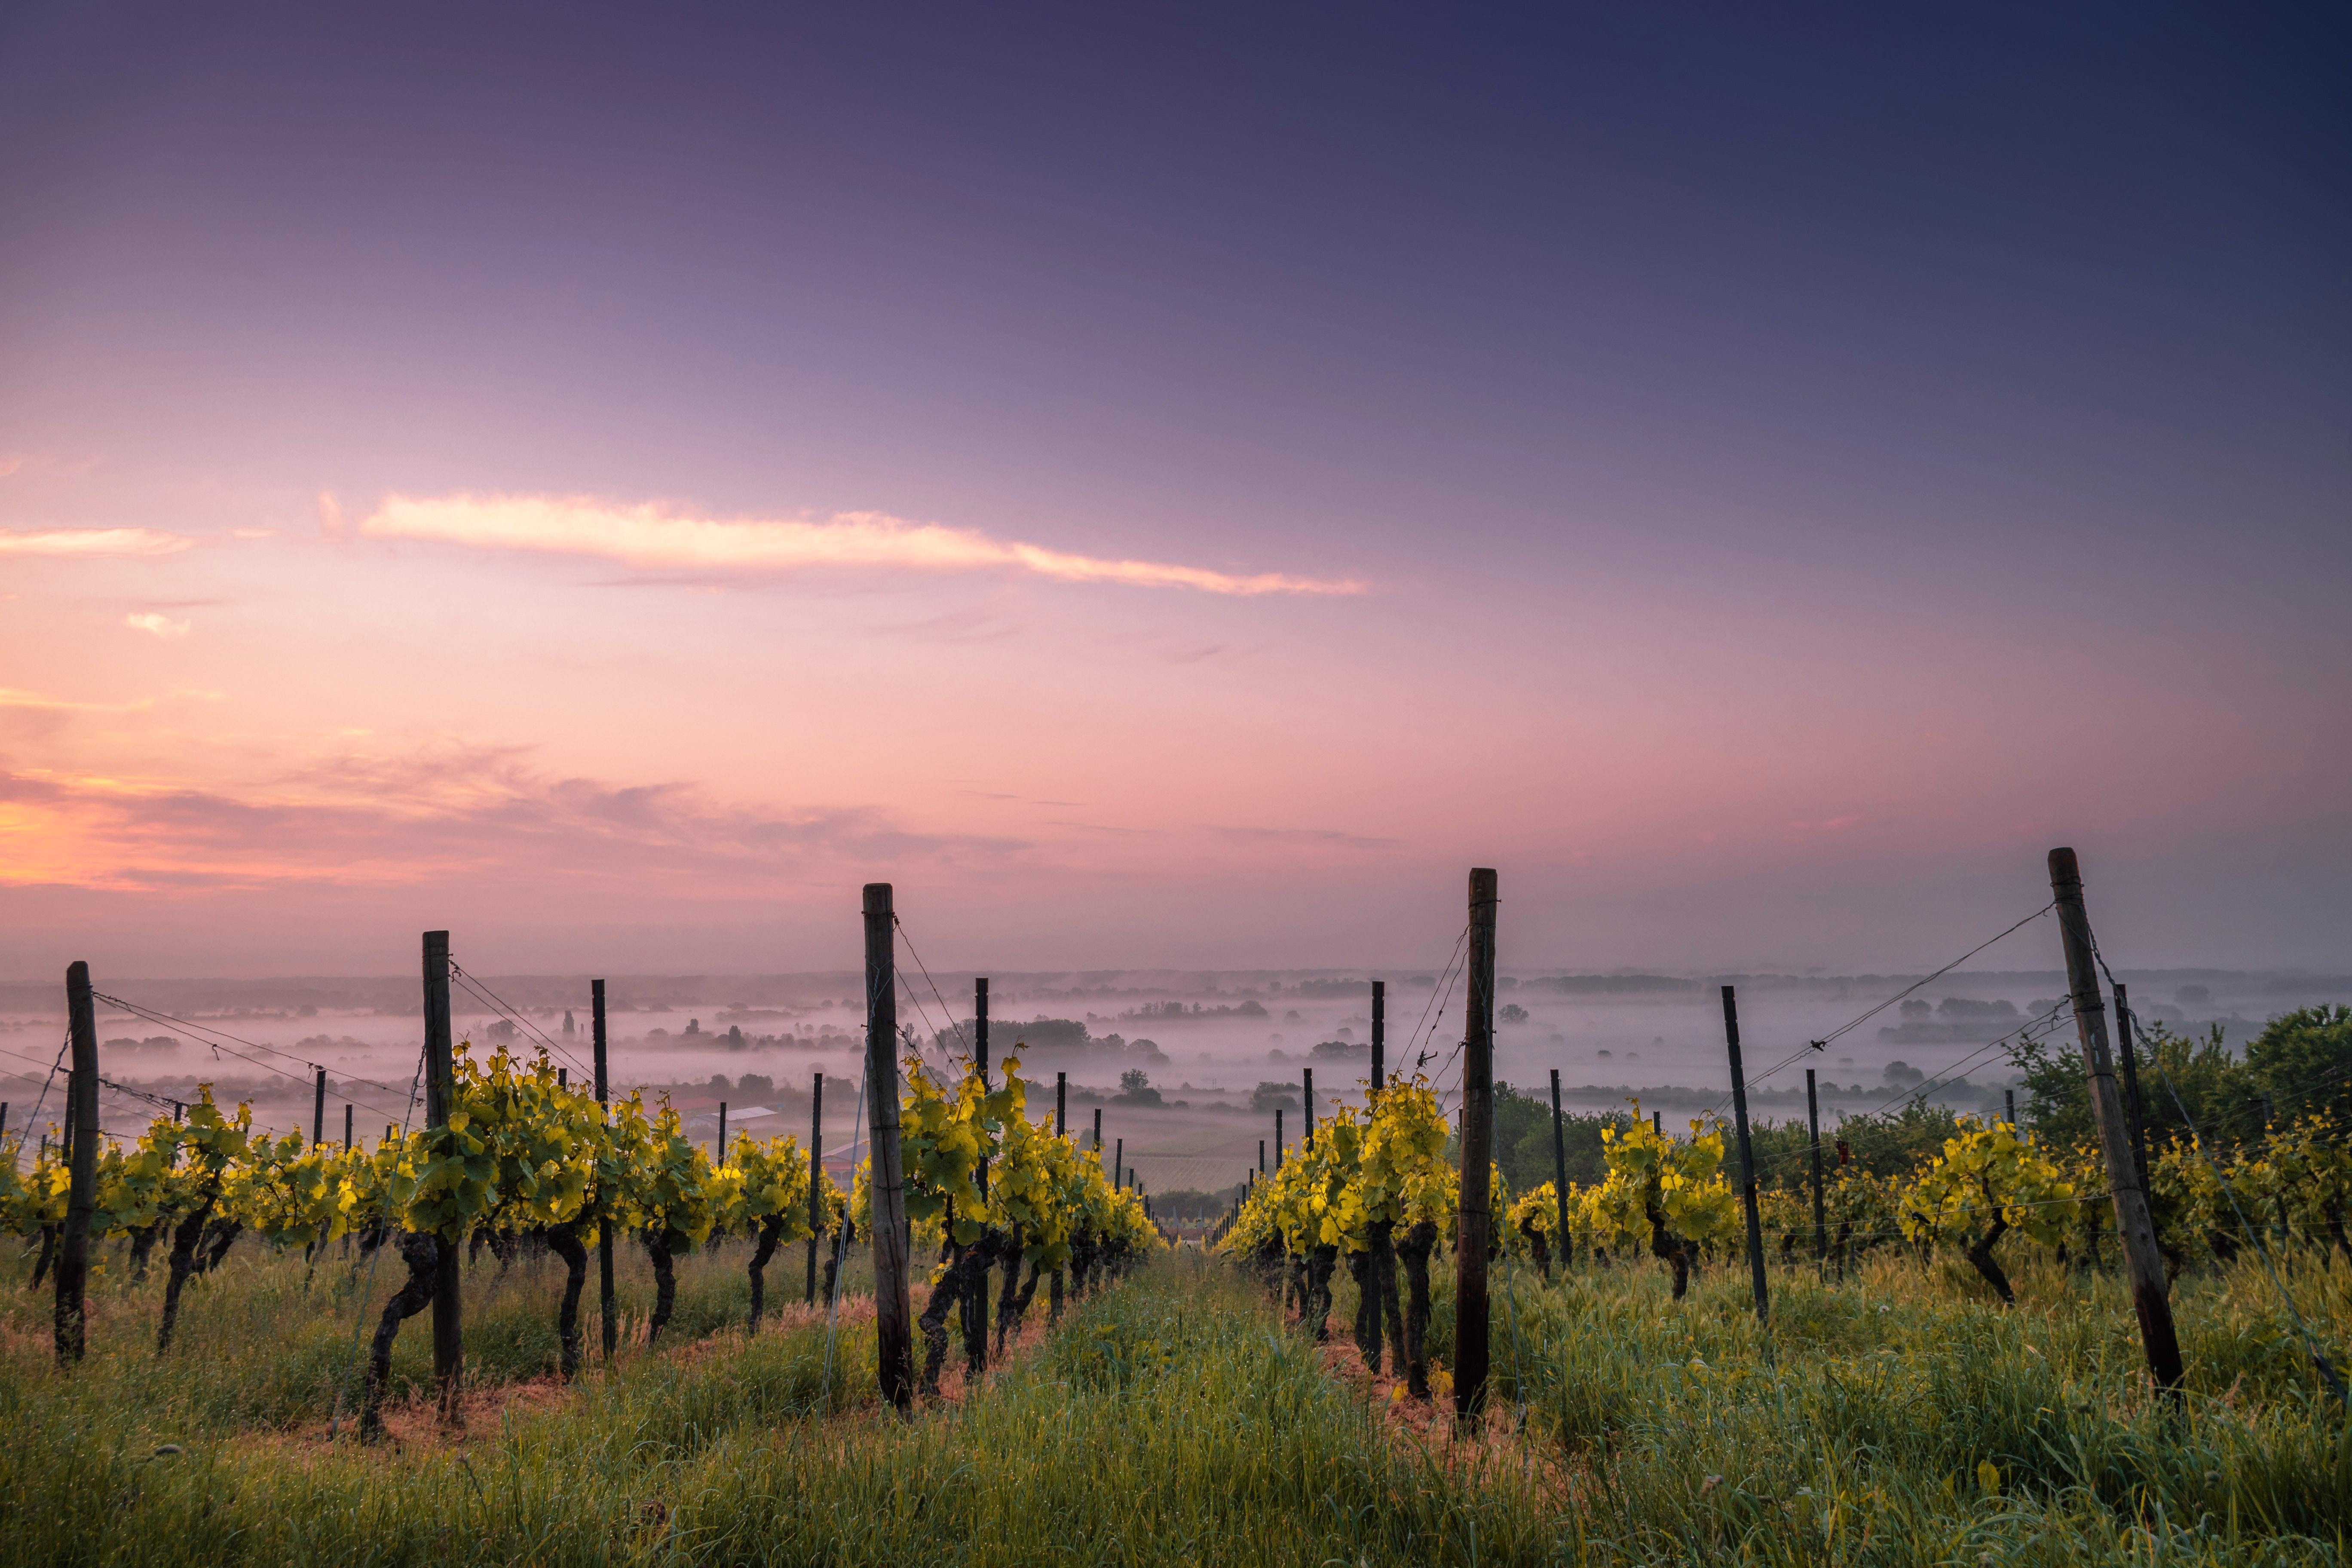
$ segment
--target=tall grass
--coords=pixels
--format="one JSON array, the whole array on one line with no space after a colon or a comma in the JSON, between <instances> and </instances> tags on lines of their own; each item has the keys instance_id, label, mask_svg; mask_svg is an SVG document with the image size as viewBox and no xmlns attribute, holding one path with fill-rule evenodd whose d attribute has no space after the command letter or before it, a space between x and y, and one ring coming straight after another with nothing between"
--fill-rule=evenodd
<instances>
[{"instance_id":1,"label":"tall grass","mask_svg":"<svg viewBox=\"0 0 2352 1568\"><path fill-rule=\"evenodd\" d=\"M1191 1252L1072 1309L979 1387L902 1421L877 1405L867 1320L827 1343L823 1323L795 1308L755 1338L743 1334L740 1248L682 1266L679 1312L656 1351L631 1341L614 1367L565 1387L550 1381L558 1268L471 1270L467 1283L469 1374L481 1389L463 1436L438 1433L420 1410L394 1424L403 1441L369 1447L324 1433L354 1322L391 1289L325 1266L306 1290L300 1261L246 1247L193 1294L170 1361L151 1355L155 1286L100 1279L87 1363L60 1373L48 1360L46 1295L25 1292L23 1264L0 1258L0 1533L7 1560L49 1563L2342 1563L2352 1466L2342 1413L2315 1395L2280 1321L2245 1275L2183 1281L2176 1299L2198 1387L2177 1413L2147 1390L2128 1309L2112 1281L2023 1269L2021 1308L2004 1312L1940 1269L1881 1259L1839 1289L1776 1268L1774 1327L1759 1332L1736 1272L1712 1268L1677 1306L1648 1266L1578 1275L1547 1289L1519 1265L1496 1293L1496 1415L1482 1441L1424 1436L1276 1312L1252 1281ZM2339 1340L2352 1315L2352 1273L2303 1268L2293 1281L2306 1315ZM404 1333L395 1371L421 1384L430 1352L422 1317ZM649 1271L625 1256L623 1305L641 1320L652 1299ZM1451 1294L1441 1284L1433 1340L1450 1356ZM797 1271L773 1293L797 1300Z\"/></svg>"},{"instance_id":2,"label":"tall grass","mask_svg":"<svg viewBox=\"0 0 2352 1568\"><path fill-rule=\"evenodd\" d=\"M2257 1264L2180 1279L2172 1297L2190 1373L2185 1397L2168 1402L2151 1388L2129 1300L2120 1279L2033 1261L2015 1269L2021 1305L2004 1309L1964 1269L1891 1253L1875 1256L1843 1284L1824 1283L1811 1267L1770 1268L1770 1329L1759 1325L1745 1268L1712 1268L1678 1305L1655 1265L1581 1269L1548 1287L1527 1264L1506 1265L1496 1278L1490 1341L1496 1400L1531 1443L1570 1468L1588 1505L1576 1530L1595 1550L1648 1559L1726 1550L1766 1563L1846 1561L1867 1541L1942 1562L1989 1550L2000 1557L2145 1554L2236 1562L2342 1562L2352 1524L2352 1420L2323 1388L2293 1322ZM2307 1260L2286 1277L2299 1310L2341 1363L2352 1321L2352 1268ZM1432 1335L1434 1354L1452 1356L1451 1275L1438 1284Z\"/></svg>"}]
</instances>

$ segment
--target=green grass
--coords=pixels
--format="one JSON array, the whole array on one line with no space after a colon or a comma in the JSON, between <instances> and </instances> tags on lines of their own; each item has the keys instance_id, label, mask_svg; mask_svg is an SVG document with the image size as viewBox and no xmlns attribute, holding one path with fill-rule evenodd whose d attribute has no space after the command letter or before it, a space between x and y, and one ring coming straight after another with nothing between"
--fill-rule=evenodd
<instances>
[{"instance_id":1,"label":"green grass","mask_svg":"<svg viewBox=\"0 0 2352 1568\"><path fill-rule=\"evenodd\" d=\"M1771 1330L1759 1329L1745 1268L1710 1268L1679 1305L1656 1265L1581 1269L1549 1287L1523 1262L1497 1276L1490 1340L1496 1394L1532 1442L1572 1468L1592 1510L1580 1529L1599 1551L1648 1560L1735 1548L1745 1560L1787 1563L1849 1560L1865 1534L1895 1561L2158 1556L2231 1562L2343 1562L2352 1525L2352 1421L2322 1386L2292 1321L2257 1263L2179 1280L2172 1298L2189 1377L2178 1405L2156 1396L2121 1280L2032 1260L2013 1268L2021 1305L2004 1310L1970 1272L1889 1252L1874 1257L1843 1285L1823 1285L1810 1268L1769 1269ZM2341 1368L2352 1324L2352 1269L2307 1258L2286 1275L2300 1310ZM1437 1270L1432 1350L1444 1360L1453 1352L1451 1268Z\"/></svg>"},{"instance_id":2,"label":"green grass","mask_svg":"<svg viewBox=\"0 0 2352 1568\"><path fill-rule=\"evenodd\" d=\"M558 1268L472 1270L467 1284L469 1374L485 1391L463 1440L436 1436L417 1412L394 1425L413 1440L369 1448L323 1434L360 1308L380 1304L392 1282L381 1273L365 1294L338 1258L305 1290L301 1263L247 1246L191 1291L172 1360L150 1354L158 1288L103 1276L94 1292L89 1360L65 1374L47 1357L47 1294L24 1291L25 1264L0 1258L0 1535L9 1560L49 1563L2341 1563L2352 1503L2352 1447L2342 1411L2321 1398L2258 1273L2183 1279L2175 1294L2196 1388L2177 1414L2148 1394L2129 1311L2114 1280L2021 1268L2020 1308L2005 1312L1945 1269L1882 1258L1838 1289L1775 1269L1775 1326L1768 1346L1734 1270L1711 1268L1680 1305L1646 1264L1541 1286L1523 1265L1496 1299L1496 1423L1482 1443L1422 1437L1344 1377L1236 1271L1189 1253L1085 1303L968 1397L899 1420L877 1406L870 1331L842 1333L828 1373L824 1329L801 1318L747 1339L740 1247L681 1265L678 1312L660 1351L626 1348L614 1371L562 1389L548 1381ZM2352 1319L2352 1269L2293 1275L2305 1315L2340 1343ZM414 1383L427 1373L427 1319L406 1325L395 1369ZM652 1293L642 1255L624 1253L623 1308L641 1318ZM797 1257L772 1269L772 1295L798 1301ZM1436 1344L1450 1349L1451 1294L1441 1286Z\"/></svg>"}]
</instances>

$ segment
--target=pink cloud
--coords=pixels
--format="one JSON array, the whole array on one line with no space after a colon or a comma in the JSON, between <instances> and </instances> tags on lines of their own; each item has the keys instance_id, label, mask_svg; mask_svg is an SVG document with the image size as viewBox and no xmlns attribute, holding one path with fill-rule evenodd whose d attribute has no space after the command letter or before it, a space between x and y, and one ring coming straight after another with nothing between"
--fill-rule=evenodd
<instances>
[{"instance_id":1,"label":"pink cloud","mask_svg":"<svg viewBox=\"0 0 2352 1568\"><path fill-rule=\"evenodd\" d=\"M26 556L64 558L152 558L178 553L193 547L196 541L185 536L142 528L110 528L35 531L0 531L0 556Z\"/></svg>"},{"instance_id":2,"label":"pink cloud","mask_svg":"<svg viewBox=\"0 0 2352 1568\"><path fill-rule=\"evenodd\" d=\"M1007 569L1066 582L1180 588L1227 595L1359 594L1366 590L1361 581L1269 573L1238 574L1183 564L1090 556L1016 541L999 541L976 530L916 522L873 511L844 512L824 520L719 520L681 516L649 504L622 504L582 497L461 494L436 498L389 497L358 529L364 537L449 543L471 548L590 556L651 569L772 572L829 567L877 567L936 573Z\"/></svg>"}]
</instances>

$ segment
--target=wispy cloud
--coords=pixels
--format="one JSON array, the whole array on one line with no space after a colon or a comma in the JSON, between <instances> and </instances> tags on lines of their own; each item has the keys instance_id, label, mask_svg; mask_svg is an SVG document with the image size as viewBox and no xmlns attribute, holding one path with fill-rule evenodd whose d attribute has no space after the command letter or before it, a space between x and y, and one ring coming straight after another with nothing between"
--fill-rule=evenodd
<instances>
[{"instance_id":1,"label":"wispy cloud","mask_svg":"<svg viewBox=\"0 0 2352 1568\"><path fill-rule=\"evenodd\" d=\"M185 637L192 627L192 621L184 619L175 621L161 614L151 612L134 612L125 616L125 625L165 639Z\"/></svg>"},{"instance_id":2,"label":"wispy cloud","mask_svg":"<svg viewBox=\"0 0 2352 1568\"><path fill-rule=\"evenodd\" d=\"M58 699L21 689L0 688L0 709L33 710L49 712L127 712L142 711L154 707L154 699L143 698L122 703L105 703Z\"/></svg>"},{"instance_id":3,"label":"wispy cloud","mask_svg":"<svg viewBox=\"0 0 2352 1568\"><path fill-rule=\"evenodd\" d=\"M108 529L28 531L0 531L0 556L20 555L67 558L150 558L173 554L193 547L196 542L189 537L142 528L115 528Z\"/></svg>"},{"instance_id":4,"label":"wispy cloud","mask_svg":"<svg viewBox=\"0 0 2352 1568\"><path fill-rule=\"evenodd\" d=\"M582 555L622 561L635 567L669 570L783 571L824 567L876 567L930 572L1013 570L1066 582L1181 588L1223 595L1345 595L1363 592L1366 584L1350 578L1308 577L1273 573L1239 574L1174 563L1084 555L992 537L976 530L911 521L877 512L844 512L821 520L718 520L680 515L652 504L622 504L582 497L463 494L435 498L389 497L358 529L365 537L436 542L476 548Z\"/></svg>"},{"instance_id":5,"label":"wispy cloud","mask_svg":"<svg viewBox=\"0 0 2352 1568\"><path fill-rule=\"evenodd\" d=\"M619 785L591 778L549 778L531 770L521 747L440 748L394 755L344 753L293 773L230 789L160 780L0 768L0 887L39 883L123 889L259 888L301 883L358 887L411 885L498 867L505 877L692 890L697 896L890 864L1003 866L1028 847L1020 838L911 830L877 807L755 808L719 805L688 784Z\"/></svg>"},{"instance_id":6,"label":"wispy cloud","mask_svg":"<svg viewBox=\"0 0 2352 1568\"><path fill-rule=\"evenodd\" d=\"M1360 851L1393 849L1402 847L1402 839L1361 836L1331 829L1290 828L1205 825L1208 831L1230 840L1305 847L1323 847Z\"/></svg>"}]
</instances>

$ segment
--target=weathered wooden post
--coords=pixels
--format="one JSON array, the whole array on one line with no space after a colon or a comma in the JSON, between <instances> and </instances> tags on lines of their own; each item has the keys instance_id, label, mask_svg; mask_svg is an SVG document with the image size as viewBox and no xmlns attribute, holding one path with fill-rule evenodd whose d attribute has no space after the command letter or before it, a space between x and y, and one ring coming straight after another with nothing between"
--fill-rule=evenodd
<instances>
[{"instance_id":1,"label":"weathered wooden post","mask_svg":"<svg viewBox=\"0 0 2352 1568\"><path fill-rule=\"evenodd\" d=\"M354 1107L351 1102L347 1102L346 1107L343 1149L348 1152L353 1146L354 1119Z\"/></svg>"},{"instance_id":2,"label":"weathered wooden post","mask_svg":"<svg viewBox=\"0 0 2352 1568\"><path fill-rule=\"evenodd\" d=\"M1111 1185L1116 1192L1120 1185L1124 1169L1123 1163L1123 1137L1115 1141L1114 1163Z\"/></svg>"},{"instance_id":3,"label":"weathered wooden post","mask_svg":"<svg viewBox=\"0 0 2352 1568\"><path fill-rule=\"evenodd\" d=\"M86 1290L89 1269L89 1239L95 1207L98 1142L97 1097L99 1063L91 984L87 962L76 961L69 965L67 979L71 1068L67 1094L67 1129L70 1138L68 1201L56 1262L54 1333L56 1357L61 1365L82 1360L86 1350Z\"/></svg>"},{"instance_id":4,"label":"weathered wooden post","mask_svg":"<svg viewBox=\"0 0 2352 1568\"><path fill-rule=\"evenodd\" d=\"M600 1337L603 1358L609 1366L617 1351L617 1325L614 1243L614 1220L610 1208L600 1193L600 1206L604 1212L599 1226L599 1273ZM594 1093L605 1120L609 1123L608 1045L605 980L600 978L592 980L592 1032Z\"/></svg>"},{"instance_id":5,"label":"weathered wooden post","mask_svg":"<svg viewBox=\"0 0 2352 1568\"><path fill-rule=\"evenodd\" d=\"M1468 1422L1483 1412L1489 1370L1489 1311L1486 1272L1490 1222L1493 1068L1492 1053L1498 878L1492 868L1473 868L1468 882L1469 928L1462 1090L1460 1194L1456 1255L1455 1409L1457 1421Z\"/></svg>"},{"instance_id":6,"label":"weathered wooden post","mask_svg":"<svg viewBox=\"0 0 2352 1568\"><path fill-rule=\"evenodd\" d=\"M1055 1086L1055 1105L1053 1135L1058 1137L1067 1134L1066 1114L1066 1103L1067 1085L1066 1071L1057 1071Z\"/></svg>"},{"instance_id":7,"label":"weathered wooden post","mask_svg":"<svg viewBox=\"0 0 2352 1568\"><path fill-rule=\"evenodd\" d=\"M1097 1106L1093 1111L1092 1149L1098 1156L1103 1145L1102 1119L1102 1109Z\"/></svg>"},{"instance_id":8,"label":"weathered wooden post","mask_svg":"<svg viewBox=\"0 0 2352 1568\"><path fill-rule=\"evenodd\" d=\"M434 1128L445 1127L454 1108L455 1094L449 988L449 932L442 931L423 933L423 979L427 1087L427 1123ZM432 1310L436 1380L442 1419L454 1422L461 1414L458 1400L462 1363L462 1303L458 1245L436 1235L436 1270Z\"/></svg>"},{"instance_id":9,"label":"weathered wooden post","mask_svg":"<svg viewBox=\"0 0 2352 1568\"><path fill-rule=\"evenodd\" d=\"M1817 1264L1825 1268L1827 1248L1824 1191L1815 1069L1808 1068L1806 1076L1809 1115L1811 1193L1816 1237Z\"/></svg>"},{"instance_id":10,"label":"weathered wooden post","mask_svg":"<svg viewBox=\"0 0 2352 1568\"><path fill-rule=\"evenodd\" d=\"M713 1161L714 1166L724 1164L726 1157L727 1141L728 1102L722 1101L719 1104L718 1134Z\"/></svg>"},{"instance_id":11,"label":"weathered wooden post","mask_svg":"<svg viewBox=\"0 0 2352 1568\"><path fill-rule=\"evenodd\" d=\"M1734 1106L1748 1246L1756 1310L1759 1322L1769 1321L1768 1284L1761 1231L1759 1198L1755 1176L1734 987L1725 984L1721 990Z\"/></svg>"},{"instance_id":12,"label":"weathered wooden post","mask_svg":"<svg viewBox=\"0 0 2352 1568\"><path fill-rule=\"evenodd\" d=\"M327 1140L324 1119L327 1081L327 1071L322 1066L316 1069L314 1091L314 1114L310 1128L310 1143L314 1146L325 1143Z\"/></svg>"},{"instance_id":13,"label":"weathered wooden post","mask_svg":"<svg viewBox=\"0 0 2352 1568\"><path fill-rule=\"evenodd\" d=\"M2071 995L2104 1162L2111 1187L2117 1230L2149 1369L2159 1387L2176 1397L2183 1377L2183 1363L2169 1308L2168 1287L2144 1189L2140 1185L2109 1052L2105 1013L2077 857L2070 847L2052 849L2047 859L2068 970Z\"/></svg>"},{"instance_id":14,"label":"weathered wooden post","mask_svg":"<svg viewBox=\"0 0 2352 1568\"><path fill-rule=\"evenodd\" d=\"M1278 1173L1282 1165L1285 1152L1284 1110L1278 1106L1275 1110L1274 1170Z\"/></svg>"},{"instance_id":15,"label":"weathered wooden post","mask_svg":"<svg viewBox=\"0 0 2352 1568\"><path fill-rule=\"evenodd\" d=\"M970 1375L975 1381L985 1373L990 1315L989 1269L984 1258L966 1302L964 1322ZM983 1093L989 1088L989 978L975 977L974 1065ZM976 1168L977 1189L984 1201L989 1194L990 1166L984 1149Z\"/></svg>"},{"instance_id":16,"label":"weathered wooden post","mask_svg":"<svg viewBox=\"0 0 2352 1568\"><path fill-rule=\"evenodd\" d=\"M2016 1125L2016 1113L2015 1098L2013 1089L2004 1089L2005 1117L2007 1122L2014 1131Z\"/></svg>"},{"instance_id":17,"label":"weathered wooden post","mask_svg":"<svg viewBox=\"0 0 2352 1568\"><path fill-rule=\"evenodd\" d=\"M1303 1133L1302 1149L1311 1147L1315 1125L1315 1108L1312 1068L1302 1068L1303 1078Z\"/></svg>"},{"instance_id":18,"label":"weathered wooden post","mask_svg":"<svg viewBox=\"0 0 2352 1568\"><path fill-rule=\"evenodd\" d=\"M2126 984L2118 981L2113 985L2118 1045L2123 1073L2123 1089L2135 1163L2143 1191L2147 1191L2148 1168L2134 1038L2135 1028Z\"/></svg>"},{"instance_id":19,"label":"weathered wooden post","mask_svg":"<svg viewBox=\"0 0 2352 1568\"><path fill-rule=\"evenodd\" d=\"M909 1407L913 1394L908 1233L904 1205L899 1134L899 1076L895 1049L897 1039L894 920L891 884L875 883L864 888L866 990L868 1007L866 1056L871 1154L869 1234L875 1270L878 1380L882 1394L901 1413Z\"/></svg>"},{"instance_id":20,"label":"weathered wooden post","mask_svg":"<svg viewBox=\"0 0 2352 1568\"><path fill-rule=\"evenodd\" d=\"M1385 982L1376 980L1371 983L1370 1070L1368 1103L1384 1086Z\"/></svg>"},{"instance_id":21,"label":"weathered wooden post","mask_svg":"<svg viewBox=\"0 0 2352 1568\"><path fill-rule=\"evenodd\" d=\"M1549 1070L1549 1080L1555 1149L1555 1184L1559 1226L1559 1247L1564 1276L1572 1258L1568 1183L1565 1165L1564 1128L1559 1069Z\"/></svg>"},{"instance_id":22,"label":"weathered wooden post","mask_svg":"<svg viewBox=\"0 0 2352 1568\"><path fill-rule=\"evenodd\" d=\"M824 1218L822 1194L823 1177L823 1137L822 1123L823 1072L814 1073L810 1152L809 1241L807 1247L805 1303L814 1306L817 1274L817 1259Z\"/></svg>"},{"instance_id":23,"label":"weathered wooden post","mask_svg":"<svg viewBox=\"0 0 2352 1568\"><path fill-rule=\"evenodd\" d=\"M1255 1175L1263 1175L1266 1170L1266 1141L1261 1138L1258 1142L1258 1157Z\"/></svg>"}]
</instances>

